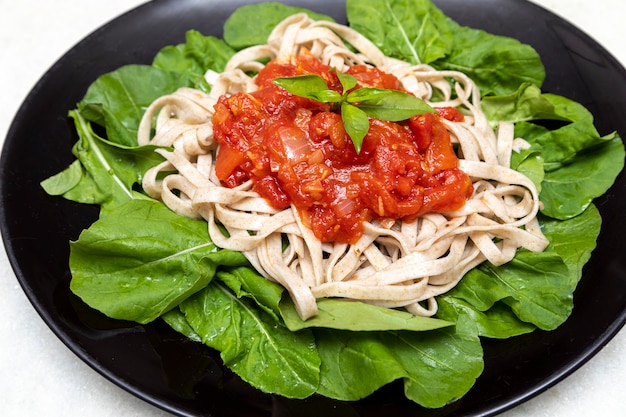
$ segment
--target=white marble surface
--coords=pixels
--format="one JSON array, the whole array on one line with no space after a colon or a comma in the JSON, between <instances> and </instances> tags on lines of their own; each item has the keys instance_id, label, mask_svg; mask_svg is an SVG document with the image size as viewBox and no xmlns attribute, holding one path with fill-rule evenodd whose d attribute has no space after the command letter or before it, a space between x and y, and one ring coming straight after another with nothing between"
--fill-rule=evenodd
<instances>
[{"instance_id":1,"label":"white marble surface","mask_svg":"<svg viewBox=\"0 0 626 417\"><path fill-rule=\"evenodd\" d=\"M48 329L27 300L12 271L3 249L0 253L0 381L0 414L6 417L21 416L117 416L164 416L168 414L136 398L104 379L76 357ZM113 18L143 2L139 0L65 0L61 2L38 0L0 0L0 141L4 139L12 119L21 102L38 79L60 56L91 31ZM598 354L574 374L541 395L504 414L505 417L541 416L560 417L579 415L614 417L626 416L626 328ZM577 25L612 52L622 63L626 64L626 29L622 23L626 13L626 3L622 0L533 0Z\"/></svg>"}]
</instances>

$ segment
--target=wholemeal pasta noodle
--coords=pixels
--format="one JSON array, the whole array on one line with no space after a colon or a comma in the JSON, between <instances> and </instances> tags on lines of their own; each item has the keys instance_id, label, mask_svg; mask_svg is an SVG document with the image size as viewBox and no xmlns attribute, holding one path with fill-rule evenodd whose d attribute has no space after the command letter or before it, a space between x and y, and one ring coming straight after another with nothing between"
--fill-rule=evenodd
<instances>
[{"instance_id":1,"label":"wholemeal pasta noodle","mask_svg":"<svg viewBox=\"0 0 626 417\"><path fill-rule=\"evenodd\" d=\"M208 71L205 77L212 89L209 94L190 88L182 88L153 102L142 119L138 135L139 144L163 145L158 151L165 161L147 172L142 180L145 191L182 215L207 220L209 237L220 247L242 252L260 274L287 289L301 318L306 319L317 314L316 300L320 298L343 298L391 308L404 308L415 315L432 316L437 312L436 297L452 289L467 272L485 261L500 265L512 260L519 248L540 252L548 245L536 218L540 205L538 191L530 179L509 167L512 153L528 147L528 143L514 136L512 123L501 123L494 128L482 112L478 88L467 75L456 71L439 71L427 65L414 65L385 56L373 43L349 27L326 21L314 21L305 14L296 14L282 21L271 33L266 45L254 46L236 53L228 63L223 73ZM254 78L247 74L258 72L267 59L289 61L304 48L327 65L342 71L355 64L374 66L397 77L406 90L435 107L453 106L465 114L462 122L443 120L460 159L460 169L470 177L475 192L462 208L454 212L425 214L413 221L373 221L365 223L363 236L354 244L321 242L301 220L295 207L277 210L255 192L250 181L234 188L222 187L215 174L214 167L218 146L213 136L212 115L219 96L256 90Z\"/></svg>"}]
</instances>

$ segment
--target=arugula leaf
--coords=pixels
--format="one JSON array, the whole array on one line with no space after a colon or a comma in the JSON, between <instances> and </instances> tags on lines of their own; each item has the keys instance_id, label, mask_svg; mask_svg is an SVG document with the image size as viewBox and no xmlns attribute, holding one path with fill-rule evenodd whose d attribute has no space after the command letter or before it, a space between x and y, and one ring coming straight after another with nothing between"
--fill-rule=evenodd
<instances>
[{"instance_id":1,"label":"arugula leaf","mask_svg":"<svg viewBox=\"0 0 626 417\"><path fill-rule=\"evenodd\" d=\"M566 220L558 220L541 216L540 220L544 234L551 242L549 248L559 254L566 264L569 270L569 282L572 292L578 283L582 276L582 271L584 266L590 258L593 250L595 249L597 240L601 229L602 219L598 210L595 205L590 204L584 212L573 218Z\"/></svg>"},{"instance_id":2,"label":"arugula leaf","mask_svg":"<svg viewBox=\"0 0 626 417\"><path fill-rule=\"evenodd\" d=\"M611 186L619 173L623 168L625 154L622 139L615 135L610 135L605 145L581 153L572 161L565 166L555 171L547 172L543 182L540 197L544 205L542 212L546 215L563 220L577 216L585 210L594 199L604 194Z\"/></svg>"},{"instance_id":3,"label":"arugula leaf","mask_svg":"<svg viewBox=\"0 0 626 417\"><path fill-rule=\"evenodd\" d=\"M111 141L121 145L130 146L137 146L137 130L142 117L147 107L155 100L161 96L170 93L183 86L191 86L189 78L186 74L176 73L145 65L127 65L99 77L88 89L83 99L78 105L78 109L86 119L106 127L107 131L107 136Z\"/></svg>"},{"instance_id":4,"label":"arugula leaf","mask_svg":"<svg viewBox=\"0 0 626 417\"><path fill-rule=\"evenodd\" d=\"M523 84L516 92L508 95L487 97L483 99L483 109L488 118L493 121L502 120L516 123L515 136L524 138L532 145L531 152L537 152L536 157L541 159L531 165L532 160L527 160L526 164L512 166L521 172L530 174L534 181L541 179L540 190L540 198L544 205L542 214L563 220L577 216L585 210L593 200L606 192L624 166L624 146L621 138L614 133L601 137L594 126L592 114L582 105L564 97L552 94L543 94L538 87L530 84ZM557 127L544 126L546 121L558 121ZM514 163L520 164L519 155L513 154ZM546 173L540 173L540 164Z\"/></svg>"},{"instance_id":5,"label":"arugula leaf","mask_svg":"<svg viewBox=\"0 0 626 417\"><path fill-rule=\"evenodd\" d=\"M319 376L320 360L312 333L306 330L292 332L277 322L251 300L237 297L223 285L217 282L213 282L197 294L185 300L180 307L190 325L206 345L218 350L226 366L253 386L265 392L276 393L293 398L305 398L317 391L319 384Z\"/></svg>"},{"instance_id":6,"label":"arugula leaf","mask_svg":"<svg viewBox=\"0 0 626 417\"><path fill-rule=\"evenodd\" d=\"M330 17L304 8L289 6L276 2L266 2L262 4L256 4L244 5L237 8L224 23L223 34L223 39L233 48L237 50L256 45L265 44L271 32L279 22L294 14L301 13L305 13L315 20L320 20L335 21Z\"/></svg>"},{"instance_id":7,"label":"arugula leaf","mask_svg":"<svg viewBox=\"0 0 626 417\"><path fill-rule=\"evenodd\" d=\"M294 332L304 328L320 327L356 331L408 330L413 331L427 331L455 325L454 323L434 318L419 317L405 311L386 308L360 302L330 299L323 299L317 300L318 311L317 315L305 321L301 320L291 299L287 297L280 302L280 310L286 326Z\"/></svg>"},{"instance_id":8,"label":"arugula leaf","mask_svg":"<svg viewBox=\"0 0 626 417\"><path fill-rule=\"evenodd\" d=\"M211 36L204 36L199 31L191 30L186 33L186 40L183 44L167 46L161 49L155 57L152 66L174 73L186 74L192 82L192 86L206 92L210 91L210 87L204 77L206 71L210 69L219 72L223 72L227 62L231 58L235 51L221 39Z\"/></svg>"},{"instance_id":9,"label":"arugula leaf","mask_svg":"<svg viewBox=\"0 0 626 417\"><path fill-rule=\"evenodd\" d=\"M500 300L509 305L515 314L523 321L531 323L544 330L552 330L566 320L572 310L572 294L569 282L569 269L560 256L554 252L547 251L538 253L523 251L519 251L515 258L506 264L497 267L489 263L485 263L466 274L461 283L450 292L451 296L458 297L471 302L476 300L475 296L480 295L482 299L494 302Z\"/></svg>"},{"instance_id":10,"label":"arugula leaf","mask_svg":"<svg viewBox=\"0 0 626 417\"><path fill-rule=\"evenodd\" d=\"M449 54L432 64L435 68L462 71L471 78L478 86L482 96L493 94L498 95L509 94L516 91L521 84L529 83L539 87L543 84L545 77L545 70L539 55L531 46L524 44L512 38L494 35L484 31L463 26L449 20L450 29L454 40L453 47Z\"/></svg>"},{"instance_id":11,"label":"arugula leaf","mask_svg":"<svg viewBox=\"0 0 626 417\"><path fill-rule=\"evenodd\" d=\"M461 397L469 390L483 370L483 359L482 348L475 328L469 320L461 316L456 327L428 332L393 331L385 332L353 332L319 329L315 331L317 344L322 363L319 393L329 397L344 400L356 400L365 397L384 385L396 379L404 379L405 394L410 399L426 407L433 408L441 407Z\"/></svg>"},{"instance_id":12,"label":"arugula leaf","mask_svg":"<svg viewBox=\"0 0 626 417\"><path fill-rule=\"evenodd\" d=\"M498 339L504 339L532 332L538 328L534 325L523 321L513 312L509 306L500 301L497 301L487 309L481 310L471 303L463 299L447 295L444 295L438 298L438 316L457 323L459 316L466 315L477 328L479 336Z\"/></svg>"},{"instance_id":13,"label":"arugula leaf","mask_svg":"<svg viewBox=\"0 0 626 417\"><path fill-rule=\"evenodd\" d=\"M177 307L165 313L160 318L173 329L178 332L182 334L186 337L196 342L202 343L202 339L195 331L190 325L185 316L180 309Z\"/></svg>"},{"instance_id":14,"label":"arugula leaf","mask_svg":"<svg viewBox=\"0 0 626 417\"><path fill-rule=\"evenodd\" d=\"M242 265L247 262L242 254L225 250L220 250L208 239L205 222L184 217L173 212L161 203L150 200L132 200L127 203L120 205L110 214L104 213L91 227L80 234L79 239L70 244L70 270L72 274L70 289L89 305L111 317L145 323L152 321L207 285L213 277L218 265Z\"/></svg>"},{"instance_id":15,"label":"arugula leaf","mask_svg":"<svg viewBox=\"0 0 626 417\"><path fill-rule=\"evenodd\" d=\"M134 184L140 184L144 172L151 167L161 162L163 158L154 152L155 146L149 146L133 148L118 145L97 136L93 131L90 124L84 119L79 111L71 111L70 116L74 121L79 137L71 152L78 158L67 169L43 181L41 185L49 195L60 195L69 200L87 204L98 204L103 206L118 205L132 199L147 199L146 195L133 191Z\"/></svg>"},{"instance_id":16,"label":"arugula leaf","mask_svg":"<svg viewBox=\"0 0 626 417\"><path fill-rule=\"evenodd\" d=\"M453 43L453 37L447 17L428 0L348 0L346 4L347 16L351 27L359 32L369 39L387 55L415 64L428 64L446 56L450 53Z\"/></svg>"}]
</instances>

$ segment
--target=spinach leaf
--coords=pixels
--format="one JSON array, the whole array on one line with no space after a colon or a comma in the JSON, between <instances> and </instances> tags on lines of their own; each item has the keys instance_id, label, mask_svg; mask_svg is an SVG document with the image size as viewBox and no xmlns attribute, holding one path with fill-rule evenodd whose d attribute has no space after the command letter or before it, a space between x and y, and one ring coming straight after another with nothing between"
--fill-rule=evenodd
<instances>
[{"instance_id":1,"label":"spinach leaf","mask_svg":"<svg viewBox=\"0 0 626 417\"><path fill-rule=\"evenodd\" d=\"M137 146L137 128L146 109L152 102L161 96L173 92L180 87L191 85L187 75L166 71L152 66L140 65L128 65L101 76L89 87L83 99L78 105L78 109L85 118L106 127L109 140L120 145L131 146Z\"/></svg>"},{"instance_id":2,"label":"spinach leaf","mask_svg":"<svg viewBox=\"0 0 626 417\"><path fill-rule=\"evenodd\" d=\"M88 229L82 232L77 241L71 242L70 267L72 277L70 289L90 306L111 317L145 323L152 321L207 285L213 277L218 265L241 265L247 262L241 253L219 249L208 239L205 222L184 217L173 212L159 202L148 200L131 200L127 203L117 206L113 213L105 213Z\"/></svg>"},{"instance_id":3,"label":"spinach leaf","mask_svg":"<svg viewBox=\"0 0 626 417\"><path fill-rule=\"evenodd\" d=\"M332 17L299 7L289 6L276 2L265 2L265 3L245 5L237 8L225 22L223 30L223 39L233 48L237 50L256 45L266 44L269 36L274 27L284 19L296 13L305 13L315 20L324 20L333 21Z\"/></svg>"},{"instance_id":4,"label":"spinach leaf","mask_svg":"<svg viewBox=\"0 0 626 417\"><path fill-rule=\"evenodd\" d=\"M453 41L453 36L447 17L428 0L347 0L346 5L347 15L350 26L369 39L387 55L415 64L424 64L431 63L448 55L452 49Z\"/></svg>"},{"instance_id":5,"label":"spinach leaf","mask_svg":"<svg viewBox=\"0 0 626 417\"><path fill-rule=\"evenodd\" d=\"M96 135L91 126L79 111L72 111L69 116L73 118L79 139L71 151L78 158L67 169L45 180L40 184L49 195L60 195L69 200L87 204L98 204L105 207L118 205L133 199L147 199L144 194L133 191L133 185L141 183L141 178L146 170L162 161L162 157L154 152L155 146L148 146L132 148L115 144Z\"/></svg>"},{"instance_id":6,"label":"spinach leaf","mask_svg":"<svg viewBox=\"0 0 626 417\"><path fill-rule=\"evenodd\" d=\"M312 332L306 330L293 332L284 327L265 311L258 308L252 299L236 297L230 290L218 281L214 281L197 294L185 300L180 307L190 325L206 345L219 351L225 365L254 387L268 393L279 393L284 396L294 398L305 398L317 391L319 384L319 374L320 362Z\"/></svg>"},{"instance_id":7,"label":"spinach leaf","mask_svg":"<svg viewBox=\"0 0 626 417\"><path fill-rule=\"evenodd\" d=\"M186 33L186 40L183 44L167 46L161 49L155 57L152 66L174 73L186 74L191 81L193 87L206 92L210 91L210 87L204 77L207 70L213 70L217 72L223 72L227 62L231 58L235 51L221 39L211 36L204 36L199 31L191 30Z\"/></svg>"}]
</instances>

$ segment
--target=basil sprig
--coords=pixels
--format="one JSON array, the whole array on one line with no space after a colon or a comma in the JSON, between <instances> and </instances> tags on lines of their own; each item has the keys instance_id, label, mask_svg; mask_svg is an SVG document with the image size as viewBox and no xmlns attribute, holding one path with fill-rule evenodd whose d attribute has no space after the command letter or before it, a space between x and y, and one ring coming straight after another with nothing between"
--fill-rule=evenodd
<instances>
[{"instance_id":1,"label":"basil sprig","mask_svg":"<svg viewBox=\"0 0 626 417\"><path fill-rule=\"evenodd\" d=\"M340 112L345 129L354 144L356 152L360 153L363 141L370 128L369 117L392 122L406 120L416 115L436 111L424 101L412 95L396 90L366 87L354 89L358 82L355 77L332 69L331 71L336 72L342 87L342 93L329 89L327 84L323 78L314 74L289 77L276 78L272 81L292 94L320 102L332 104L330 110Z\"/></svg>"}]
</instances>

